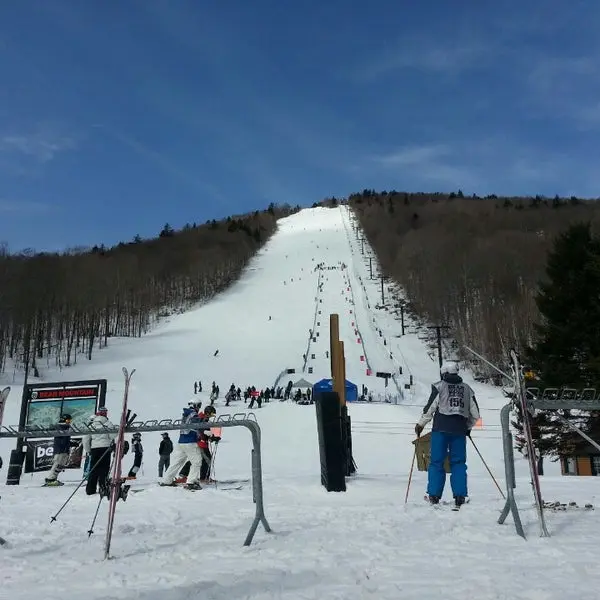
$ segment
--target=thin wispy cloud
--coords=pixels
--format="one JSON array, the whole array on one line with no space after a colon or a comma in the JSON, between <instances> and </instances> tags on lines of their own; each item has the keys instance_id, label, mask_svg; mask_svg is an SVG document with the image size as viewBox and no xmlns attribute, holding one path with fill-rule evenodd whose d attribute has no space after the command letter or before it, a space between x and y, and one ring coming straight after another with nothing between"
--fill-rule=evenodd
<instances>
[{"instance_id":1,"label":"thin wispy cloud","mask_svg":"<svg viewBox=\"0 0 600 600\"><path fill-rule=\"evenodd\" d=\"M48 213L50 209L49 205L40 202L20 200L15 200L0 198L0 214L7 216L22 216L26 215L29 216L39 214Z\"/></svg>"},{"instance_id":2,"label":"thin wispy cloud","mask_svg":"<svg viewBox=\"0 0 600 600\"><path fill-rule=\"evenodd\" d=\"M547 189L556 186L554 192L546 191L549 196L568 186L569 192L582 197L596 197L600 192L600 179L594 165L569 156L568 152L537 147L510 136L493 136L489 138L471 138L439 141L426 145L406 145L389 152L369 157L363 164L363 174L380 179L387 174L394 174L400 182L416 182L420 189L426 191L442 190L455 191L460 188L466 193L475 193L483 195L491 193L523 195L539 193L542 186Z\"/></svg>"},{"instance_id":3,"label":"thin wispy cloud","mask_svg":"<svg viewBox=\"0 0 600 600\"><path fill-rule=\"evenodd\" d=\"M74 149L76 146L76 140L73 136L65 134L56 128L41 125L27 132L19 132L5 133L0 136L0 153L20 155L40 163L47 163L54 159L59 153Z\"/></svg>"},{"instance_id":4,"label":"thin wispy cloud","mask_svg":"<svg viewBox=\"0 0 600 600\"><path fill-rule=\"evenodd\" d=\"M396 42L383 48L357 66L353 77L359 81L372 81L396 73L408 70L454 75L479 66L492 55L494 50L492 44L470 38L462 39L445 39L432 36L417 35L413 36L402 37Z\"/></svg>"},{"instance_id":5,"label":"thin wispy cloud","mask_svg":"<svg viewBox=\"0 0 600 600\"><path fill-rule=\"evenodd\" d=\"M570 57L540 57L533 60L526 80L529 101L545 115L563 119L568 119L582 126L596 125L600 124L599 100L600 96L600 46L596 49L590 49L588 54Z\"/></svg>"},{"instance_id":6,"label":"thin wispy cloud","mask_svg":"<svg viewBox=\"0 0 600 600\"><path fill-rule=\"evenodd\" d=\"M438 142L427 145L407 145L387 153L371 156L366 168L378 169L397 174L400 180L408 178L420 179L428 182L430 190L441 184L446 189L456 189L467 186L472 189L481 183L480 178L467 160L461 160L459 147L445 142Z\"/></svg>"},{"instance_id":7,"label":"thin wispy cloud","mask_svg":"<svg viewBox=\"0 0 600 600\"><path fill-rule=\"evenodd\" d=\"M450 154L450 145L441 144L423 145L412 145L403 147L388 154L384 154L373 157L374 161L384 166L392 167L409 166L424 164L428 164Z\"/></svg>"}]
</instances>

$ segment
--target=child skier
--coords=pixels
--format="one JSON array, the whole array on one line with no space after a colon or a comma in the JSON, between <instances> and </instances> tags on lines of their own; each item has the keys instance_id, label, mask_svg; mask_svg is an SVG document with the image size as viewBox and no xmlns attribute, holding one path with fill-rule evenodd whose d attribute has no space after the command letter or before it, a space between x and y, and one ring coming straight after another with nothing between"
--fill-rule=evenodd
<instances>
[{"instance_id":1,"label":"child skier","mask_svg":"<svg viewBox=\"0 0 600 600\"><path fill-rule=\"evenodd\" d=\"M128 474L127 479L137 479L137 473L142 465L143 453L143 448L141 440L141 433L137 432L132 435L132 447L134 454L134 462L132 467Z\"/></svg>"},{"instance_id":2,"label":"child skier","mask_svg":"<svg viewBox=\"0 0 600 600\"><path fill-rule=\"evenodd\" d=\"M212 455L209 444L210 440L217 444L221 440L220 436L214 435L209 429L200 431L199 432L198 446L199 446L202 457L202 462L200 476L201 483L210 483L210 476L212 461ZM216 412L213 406L209 406L205 409L203 421L208 421Z\"/></svg>"},{"instance_id":3,"label":"child skier","mask_svg":"<svg viewBox=\"0 0 600 600\"><path fill-rule=\"evenodd\" d=\"M54 438L53 447L53 460L52 467L45 481L45 485L51 487L65 485L57 479L59 473L63 471L69 461L70 451L71 447L79 445L76 442L72 443L70 436L58 436ZM60 417L57 429L66 431L70 429L72 418L70 414L65 414Z\"/></svg>"},{"instance_id":4,"label":"child skier","mask_svg":"<svg viewBox=\"0 0 600 600\"><path fill-rule=\"evenodd\" d=\"M161 479L163 476L163 470L168 470L170 463L170 456L173 451L173 444L167 432L162 433L162 439L159 446L159 457L158 474Z\"/></svg>"}]
</instances>

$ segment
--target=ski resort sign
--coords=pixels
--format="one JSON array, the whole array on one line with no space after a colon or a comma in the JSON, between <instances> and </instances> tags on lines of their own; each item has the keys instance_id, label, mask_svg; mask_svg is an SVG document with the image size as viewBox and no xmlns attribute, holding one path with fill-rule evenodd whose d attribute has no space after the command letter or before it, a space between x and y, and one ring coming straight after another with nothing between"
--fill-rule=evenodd
<instances>
[{"instance_id":1,"label":"ski resort sign","mask_svg":"<svg viewBox=\"0 0 600 600\"><path fill-rule=\"evenodd\" d=\"M74 425L81 425L87 423L100 406L104 406L107 386L107 379L63 382L27 385L25 391L27 402L27 414L26 427L51 427L58 423L61 414L67 413L72 416Z\"/></svg>"},{"instance_id":2,"label":"ski resort sign","mask_svg":"<svg viewBox=\"0 0 600 600\"><path fill-rule=\"evenodd\" d=\"M54 453L53 452L54 439L42 440L28 441L25 462L25 473L30 473L50 470L52 465ZM67 465L63 468L70 469L81 469L83 449L79 446L71 451ZM74 442L81 442L82 438L70 438Z\"/></svg>"}]
</instances>

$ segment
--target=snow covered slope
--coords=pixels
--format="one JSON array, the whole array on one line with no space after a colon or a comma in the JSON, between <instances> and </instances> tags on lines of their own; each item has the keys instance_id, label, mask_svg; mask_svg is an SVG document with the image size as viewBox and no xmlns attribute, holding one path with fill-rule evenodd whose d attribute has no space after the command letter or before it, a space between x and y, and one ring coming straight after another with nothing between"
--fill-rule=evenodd
<instances>
[{"instance_id":1,"label":"snow covered slope","mask_svg":"<svg viewBox=\"0 0 600 600\"><path fill-rule=\"evenodd\" d=\"M432 382L439 377L437 363L414 333L398 338L400 325L386 313L375 309L380 292L376 281L368 281L368 269L351 232L346 208L305 210L281 221L278 230L235 286L208 304L170 320L142 339L113 339L93 359L58 373L49 369L41 374L46 381L106 377L109 381L107 404L115 421L122 394L121 365L137 369L130 392L130 406L142 418L176 418L193 394L193 381L201 379L206 391L214 379L224 393L232 382L241 387L273 385L282 370L295 367L294 381L302 376L312 382L328 375L329 313L340 314L340 335L346 344L347 378L378 393L400 394L395 384L366 374L367 362L374 371L404 372L397 380L404 397L397 404L357 404L350 406L354 432L354 452L359 471L344 494L327 494L321 486L314 407L272 402L255 411L262 430L265 503L273 534L258 530L251 548L241 546L254 512L250 489L232 490L205 489L197 493L155 486L159 435L144 435L144 472L135 486L145 489L118 506L113 544L114 560L101 562L106 507L102 507L94 535L86 536L98 500L79 492L53 525L49 520L71 492L80 472L66 471L64 488L40 488L41 476L24 475L20 487L3 486L11 443L0 443L5 464L0 491L0 535L11 543L0 550L0 595L12 600L82 598L141 598L145 600L313 598L392 599L464 598L557 599L594 597L600 578L591 561L600 529L596 511L551 513L548 519L553 538L538 540L524 462L520 461L517 495L529 541L518 538L509 519L505 527L495 524L503 501L477 455L469 448L470 504L459 513L431 509L422 502L427 474L415 471L408 505L403 504L412 456L413 428ZM498 390L473 383L482 409L484 428L473 437L503 487L498 411L503 402ZM250 476L250 440L246 431L227 429L219 446L215 469L217 479L242 478ZM541 482L548 500L594 502L598 479L560 478L555 470ZM5 415L5 423L17 423L20 389L7 376L3 382L14 386ZM218 413L245 411L243 401L226 410L220 401ZM410 391L403 389L411 374L415 383Z\"/></svg>"}]
</instances>

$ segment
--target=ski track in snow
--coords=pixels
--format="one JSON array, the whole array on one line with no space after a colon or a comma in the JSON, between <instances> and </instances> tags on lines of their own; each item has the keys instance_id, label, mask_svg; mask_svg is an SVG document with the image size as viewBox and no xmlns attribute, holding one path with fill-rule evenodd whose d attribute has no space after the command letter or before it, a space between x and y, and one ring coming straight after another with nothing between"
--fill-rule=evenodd
<instances>
[{"instance_id":1,"label":"ski track in snow","mask_svg":"<svg viewBox=\"0 0 600 600\"><path fill-rule=\"evenodd\" d=\"M408 505L404 501L412 455L413 426L439 370L414 332L398 339L400 324L384 311L374 308L381 296L378 281L369 281L369 270L350 231L346 209L309 209L281 221L278 230L235 286L202 307L168 320L142 339L110 339L108 348L62 372L42 368L44 381L108 377L107 403L112 421L117 421L123 388L120 366L138 368L130 389L130 407L143 418L177 418L192 394L193 379L202 379L205 391L215 379L224 394L229 384L271 386L283 368L296 367L294 381L302 376L313 382L328 375L329 313L338 312L347 361L347 378L381 393L394 393L395 386L384 388L383 380L365 376L364 351L375 371L403 367L402 386L412 373L416 384L405 396L404 405L350 404L358 475L347 480L347 493L327 493L321 485L314 407L272 402L255 411L262 430L265 512L274 533L266 534L260 525L250 548L242 545L255 512L249 483L240 490L206 489L193 494L179 488L159 488L155 476L159 434L144 434L144 472L134 486L144 490L117 504L111 561L102 561L108 503L104 500L91 538L87 534L98 500L79 491L54 524L49 520L72 491L82 471L69 470L60 477L67 483L63 488L41 488L43 475L24 475L19 487L0 485L0 535L10 542L0 550L0 597L12 600L64 600L65 596L97 600L113 599L178 600L204 598L213 600L332 599L446 599L559 600L597 597L600 575L592 562L600 532L597 509L546 513L552 538L539 538L525 459L517 459L517 498L528 541L517 537L510 515L502 527L495 522L504 503L476 454L469 448L469 482L471 503L455 513L447 505L436 511L423 502L427 474L414 470ZM485 427L473 437L500 484L504 486L498 409L505 403L498 389L478 384L465 374L480 402ZM248 478L250 474L250 435L242 429L226 429L218 451L215 472L218 479ZM541 482L544 499L596 503L598 478L561 478L556 464L549 464ZM2 382L14 386L5 412L5 424L17 422L21 388L7 374ZM301 373L310 328L320 309L319 337L309 345L314 374ZM315 297L318 273L313 266L322 261L334 267L340 260L348 265L347 271L323 270L323 293ZM218 414L245 412L243 402L226 409L219 400ZM0 441L5 470L13 441Z\"/></svg>"}]
</instances>

